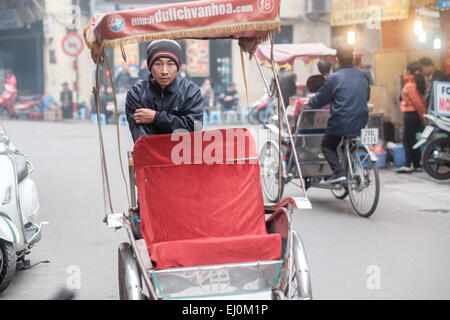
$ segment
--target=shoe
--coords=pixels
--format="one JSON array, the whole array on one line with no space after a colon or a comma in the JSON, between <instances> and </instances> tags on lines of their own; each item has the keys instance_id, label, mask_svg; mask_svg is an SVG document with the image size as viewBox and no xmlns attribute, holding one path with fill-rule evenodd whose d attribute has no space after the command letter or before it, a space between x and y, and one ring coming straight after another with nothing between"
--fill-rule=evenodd
<instances>
[{"instance_id":1,"label":"shoe","mask_svg":"<svg viewBox=\"0 0 450 320\"><path fill-rule=\"evenodd\" d=\"M333 184L342 182L346 180L346 178L343 172L336 172L338 173L333 173L326 181L326 183L330 183Z\"/></svg>"},{"instance_id":2,"label":"shoe","mask_svg":"<svg viewBox=\"0 0 450 320\"><path fill-rule=\"evenodd\" d=\"M410 167L404 166L402 166L398 171L397 169L397 173L401 174L406 173L412 173L414 169Z\"/></svg>"},{"instance_id":3,"label":"shoe","mask_svg":"<svg viewBox=\"0 0 450 320\"><path fill-rule=\"evenodd\" d=\"M422 172L422 169L419 167L414 167L413 169L412 167L412 172Z\"/></svg>"}]
</instances>

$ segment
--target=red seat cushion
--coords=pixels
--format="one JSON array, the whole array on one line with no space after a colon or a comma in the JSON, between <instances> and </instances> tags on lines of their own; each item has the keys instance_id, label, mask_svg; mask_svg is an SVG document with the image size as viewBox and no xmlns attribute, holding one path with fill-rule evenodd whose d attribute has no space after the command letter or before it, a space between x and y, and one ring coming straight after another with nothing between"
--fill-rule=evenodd
<instances>
[{"instance_id":1,"label":"red seat cushion","mask_svg":"<svg viewBox=\"0 0 450 320\"><path fill-rule=\"evenodd\" d=\"M265 235L252 235L231 237L211 238L205 238L164 242L157 243L150 246L150 250L152 259L156 264L156 269L160 269L206 265L210 265L259 261L280 259L281 253L281 238L279 234L269 234Z\"/></svg>"},{"instance_id":2,"label":"red seat cushion","mask_svg":"<svg viewBox=\"0 0 450 320\"><path fill-rule=\"evenodd\" d=\"M157 263L158 269L176 266L187 266L211 264L221 264L225 261L248 262L250 258L255 261L279 257L281 253L281 239L267 234L264 215L264 204L260 180L260 171L255 142L248 129L226 129L168 135L157 135L141 137L136 143L133 154L141 217L141 230L153 261Z\"/></svg>"}]
</instances>

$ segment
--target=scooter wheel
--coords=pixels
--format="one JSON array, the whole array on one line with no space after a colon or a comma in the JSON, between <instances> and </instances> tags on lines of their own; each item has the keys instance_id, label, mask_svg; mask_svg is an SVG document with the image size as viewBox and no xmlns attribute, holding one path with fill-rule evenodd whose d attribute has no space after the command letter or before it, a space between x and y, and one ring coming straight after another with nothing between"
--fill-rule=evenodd
<instances>
[{"instance_id":1,"label":"scooter wheel","mask_svg":"<svg viewBox=\"0 0 450 320\"><path fill-rule=\"evenodd\" d=\"M0 293L6 290L6 289L12 281L16 271L16 265L17 257L14 246L12 243L4 241L5 240L0 240Z\"/></svg>"},{"instance_id":2,"label":"scooter wheel","mask_svg":"<svg viewBox=\"0 0 450 320\"><path fill-rule=\"evenodd\" d=\"M422 164L426 172L432 177L439 180L443 180L450 179L450 167L449 163L441 160L435 159L434 154L435 151L439 152L450 153L450 138L442 137L433 140L428 143L425 147L422 154Z\"/></svg>"}]
</instances>

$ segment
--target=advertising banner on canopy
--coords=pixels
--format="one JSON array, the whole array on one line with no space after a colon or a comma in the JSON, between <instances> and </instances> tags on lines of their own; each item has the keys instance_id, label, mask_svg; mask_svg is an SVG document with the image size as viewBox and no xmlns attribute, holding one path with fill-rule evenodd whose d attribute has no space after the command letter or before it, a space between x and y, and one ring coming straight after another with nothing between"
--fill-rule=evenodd
<instances>
[{"instance_id":1,"label":"advertising banner on canopy","mask_svg":"<svg viewBox=\"0 0 450 320\"><path fill-rule=\"evenodd\" d=\"M379 21L386 21L391 20L404 19L408 17L411 0L332 0L331 15L331 20L330 22L332 26L349 25L366 23L371 19L379 19Z\"/></svg>"},{"instance_id":2,"label":"advertising banner on canopy","mask_svg":"<svg viewBox=\"0 0 450 320\"><path fill-rule=\"evenodd\" d=\"M84 30L85 39L90 50L107 47L109 48L121 46L130 42L147 42L158 39L167 38L171 39L190 38L202 39L213 38L255 39L259 42L266 39L269 31L280 29L279 8L280 0L204 0L157 6L147 8L121 11L98 15L92 18ZM257 48L255 44L251 50Z\"/></svg>"}]
</instances>

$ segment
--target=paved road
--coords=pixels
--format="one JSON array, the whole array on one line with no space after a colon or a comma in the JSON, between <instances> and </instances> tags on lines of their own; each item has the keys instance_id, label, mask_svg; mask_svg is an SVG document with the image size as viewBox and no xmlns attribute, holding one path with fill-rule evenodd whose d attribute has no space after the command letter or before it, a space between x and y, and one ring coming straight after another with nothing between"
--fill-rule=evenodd
<instances>
[{"instance_id":1,"label":"paved road","mask_svg":"<svg viewBox=\"0 0 450 320\"><path fill-rule=\"evenodd\" d=\"M360 218L353 213L349 202L335 199L328 190L310 189L308 193L313 206L313 210L297 211L293 217L294 227L302 237L308 256L311 272L314 297L318 299L450 299L450 182L437 182L427 177L425 173L410 175L398 175L392 170L381 170L382 187L380 204L374 215L369 219ZM51 222L45 227L42 241L34 248L30 256L33 263L50 259L50 264L40 264L30 270L18 272L11 286L0 299L47 299L66 286L79 287L76 291L76 299L118 299L117 270L117 250L119 243L128 240L124 230L114 231L107 229L102 220L104 214L98 141L96 127L86 122L53 123L0 120L14 143L29 156L35 167L33 177L39 188L42 220ZM124 184L120 173L117 146L114 126L106 126L104 132L110 171L114 211L124 211L127 207ZM125 162L125 151L133 148L127 127L121 127L122 154ZM267 133L253 126L260 148L265 139ZM301 195L296 186L290 184L285 192L285 196ZM75 281L80 274L80 282Z\"/></svg>"}]
</instances>

